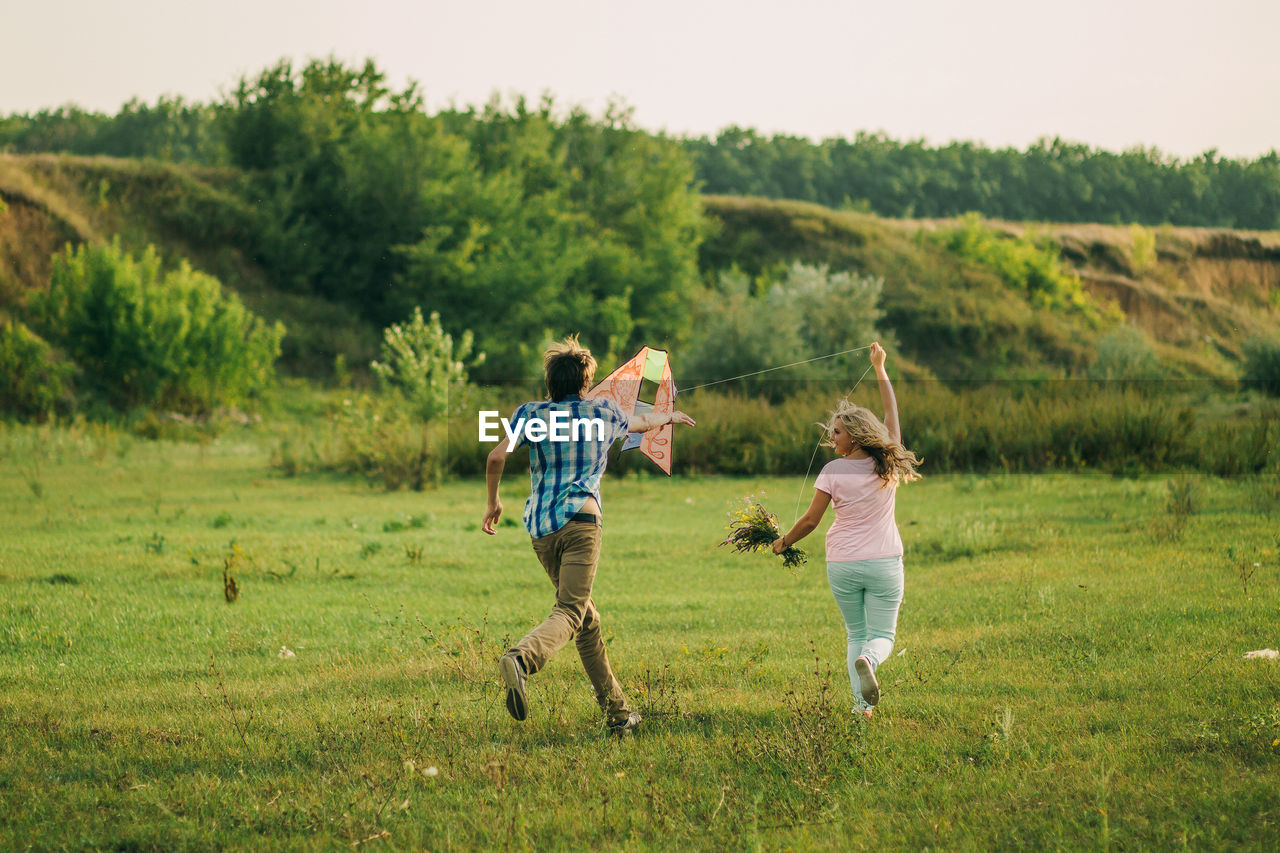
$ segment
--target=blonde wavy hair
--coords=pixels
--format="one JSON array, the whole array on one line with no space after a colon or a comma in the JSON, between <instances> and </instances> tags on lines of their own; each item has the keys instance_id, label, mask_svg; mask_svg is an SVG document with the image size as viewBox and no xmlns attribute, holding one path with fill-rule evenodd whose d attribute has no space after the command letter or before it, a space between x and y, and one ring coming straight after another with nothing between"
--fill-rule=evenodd
<instances>
[{"instance_id":1,"label":"blonde wavy hair","mask_svg":"<svg viewBox=\"0 0 1280 853\"><path fill-rule=\"evenodd\" d=\"M921 476L917 470L922 461L900 442L892 439L886 426L871 410L845 399L840 401L835 411L831 412L827 423L818 425L824 430L823 446L835 448L831 432L838 421L856 446L860 447L874 459L876 472L885 482L897 484L918 480Z\"/></svg>"}]
</instances>

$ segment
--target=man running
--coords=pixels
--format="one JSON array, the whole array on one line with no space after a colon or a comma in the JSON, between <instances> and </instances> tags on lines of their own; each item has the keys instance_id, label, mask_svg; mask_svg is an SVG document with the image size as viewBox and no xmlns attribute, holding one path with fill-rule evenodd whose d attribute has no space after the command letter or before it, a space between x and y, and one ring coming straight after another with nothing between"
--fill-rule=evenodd
<instances>
[{"instance_id":1,"label":"man running","mask_svg":"<svg viewBox=\"0 0 1280 853\"><path fill-rule=\"evenodd\" d=\"M529 710L525 679L543 668L551 657L573 638L610 732L621 736L633 731L642 718L631 709L611 667L602 637L600 615L591 598L602 538L600 487L610 445L630 432L645 432L671 423L693 426L695 421L681 411L628 416L611 400L582 400L592 383L597 364L590 352L572 336L546 350L544 364L548 401L524 403L511 419L517 435L511 441L501 440L488 455L486 469L488 500L482 531L492 536L503 510L498 491L507 456L520 446L529 445L531 492L522 515L535 552L556 590L556 600L549 616L499 659L499 671L506 690L506 708L517 721L526 720ZM557 433L553 428L556 423L574 425Z\"/></svg>"}]
</instances>

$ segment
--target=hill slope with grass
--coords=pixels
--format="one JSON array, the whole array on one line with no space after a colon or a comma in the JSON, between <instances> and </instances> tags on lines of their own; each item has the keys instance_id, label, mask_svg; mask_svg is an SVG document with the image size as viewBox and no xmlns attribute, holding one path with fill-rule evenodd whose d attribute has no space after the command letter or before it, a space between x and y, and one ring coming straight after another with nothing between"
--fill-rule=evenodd
<instances>
[{"instance_id":1,"label":"hill slope with grass","mask_svg":"<svg viewBox=\"0 0 1280 853\"><path fill-rule=\"evenodd\" d=\"M1082 313L1041 308L1012 289L991 266L956 255L928 236L957 225L954 220L898 220L830 209L808 203L707 195L703 205L714 226L700 253L704 269L736 265L753 276L792 259L884 277L885 325L896 334L905 354L943 378L1010 375L1028 367L1085 368L1095 356L1099 341L1122 323L1142 331L1166 366L1182 376L1235 377L1244 340L1280 325L1280 233L1191 228L988 222L985 227L1004 235L1042 240L1058 252L1065 272L1074 274L1104 317L1091 323Z\"/></svg>"},{"instance_id":2,"label":"hill slope with grass","mask_svg":"<svg viewBox=\"0 0 1280 853\"><path fill-rule=\"evenodd\" d=\"M0 312L19 313L30 293L48 286L52 255L68 244L103 241L118 235L124 248L137 254L153 244L166 266L186 260L236 292L250 309L264 318L283 321L289 330L284 342L283 365L288 372L314 375L328 372L338 354L353 362L367 362L375 356L379 331L355 317L349 308L310 294L291 293L277 286L252 259L261 233L261 213L246 199L234 170L199 169L161 162L58 155L0 156L0 294Z\"/></svg>"},{"instance_id":3,"label":"hill slope with grass","mask_svg":"<svg viewBox=\"0 0 1280 853\"><path fill-rule=\"evenodd\" d=\"M958 254L936 236L956 227L955 221L885 219L864 213L836 211L813 204L708 195L702 200L709 227L698 258L704 275L735 267L764 283L780 268L797 261L883 277L881 330L895 340L909 373L950 379L1063 375L1085 371L1096 358L1100 342L1124 323L1141 331L1163 364L1176 375L1230 379L1238 375L1242 345L1251 335L1280 326L1280 233L1128 226L981 223L987 233L1039 241L1059 256L1063 274L1079 278L1089 310L1051 305L1012 285L997 263ZM254 312L288 326L283 367L291 373L325 375L340 354L351 364L366 364L374 355L378 332L341 304L285 290L253 262L262 217L239 173L144 161L47 155L0 156L0 312L20 313L28 294L47 285L51 256L65 245L119 237L130 251L154 244L167 264L184 259L234 289Z\"/></svg>"}]
</instances>

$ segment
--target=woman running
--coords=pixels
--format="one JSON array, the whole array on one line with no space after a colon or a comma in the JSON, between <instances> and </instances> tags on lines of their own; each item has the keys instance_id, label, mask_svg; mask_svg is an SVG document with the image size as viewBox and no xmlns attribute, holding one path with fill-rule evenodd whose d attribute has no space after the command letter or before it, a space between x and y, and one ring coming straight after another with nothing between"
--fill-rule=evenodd
<instances>
[{"instance_id":1,"label":"woman running","mask_svg":"<svg viewBox=\"0 0 1280 853\"><path fill-rule=\"evenodd\" d=\"M878 342L871 346L871 360L876 372L885 415L883 422L870 410L842 399L825 426L825 446L833 447L839 457L826 464L815 481L815 494L810 507L788 533L773 543L772 550L777 555L815 530L830 503L835 506L835 520L826 534L827 573L832 592L844 620L848 635L847 664L855 702L854 712L870 719L881 694L874 670L891 654L904 587L903 546L894 517L897 485L917 479L920 460L902 444L896 399L885 367L886 353Z\"/></svg>"}]
</instances>

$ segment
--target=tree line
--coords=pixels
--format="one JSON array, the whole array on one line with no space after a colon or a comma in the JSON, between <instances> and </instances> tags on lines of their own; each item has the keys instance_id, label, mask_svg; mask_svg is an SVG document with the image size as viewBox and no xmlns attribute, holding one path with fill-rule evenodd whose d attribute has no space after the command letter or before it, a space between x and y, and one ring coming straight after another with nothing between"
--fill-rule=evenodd
<instances>
[{"instance_id":1,"label":"tree line","mask_svg":"<svg viewBox=\"0 0 1280 853\"><path fill-rule=\"evenodd\" d=\"M888 217L945 218L976 211L989 218L1023 221L1130 223L1257 229L1280 229L1280 156L1274 150L1253 160L1224 158L1211 150L1185 162L1152 148L1135 148L1116 153L1056 138L1040 140L1023 151L1011 148L992 149L965 141L934 147L919 141L901 142L880 134L860 133L852 139L830 138L817 142L789 135L764 136L751 129L729 127L716 136L684 140L705 193L796 199L839 208L861 209Z\"/></svg>"},{"instance_id":2,"label":"tree line","mask_svg":"<svg viewBox=\"0 0 1280 853\"><path fill-rule=\"evenodd\" d=\"M1280 228L1280 156L1274 151L1254 159L1224 158L1212 150L1184 161L1151 148L1133 148L1118 153L1056 138L1041 140L1023 150L990 148L965 141L934 147L919 141L899 141L874 132L814 141L790 135L763 135L752 129L733 126L714 136L678 140L692 164L695 179L704 193L784 198L863 210L890 217L953 217L973 210L991 218L1045 221L1162 224L1260 229ZM226 117L246 106L236 94L213 104L192 103L181 98L160 98L153 106L133 99L113 115L67 106L0 118L0 149L17 153L54 152L152 158L204 165L237 165L244 154L226 134ZM444 111L439 117L456 130L459 116L474 119L481 111Z\"/></svg>"}]
</instances>

